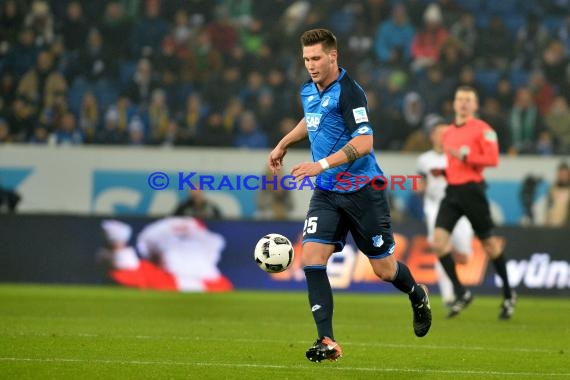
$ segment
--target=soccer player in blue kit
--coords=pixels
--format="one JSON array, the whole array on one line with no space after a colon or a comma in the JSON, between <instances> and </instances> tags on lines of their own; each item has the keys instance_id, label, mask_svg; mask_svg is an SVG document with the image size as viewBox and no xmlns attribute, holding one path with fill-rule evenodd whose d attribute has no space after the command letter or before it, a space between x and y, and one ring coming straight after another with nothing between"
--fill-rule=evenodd
<instances>
[{"instance_id":1,"label":"soccer player in blue kit","mask_svg":"<svg viewBox=\"0 0 570 380\"><path fill-rule=\"evenodd\" d=\"M274 172L282 166L283 160L289 146L309 137L313 161L300 163L293 168L291 174L299 181L316 176L316 185L310 203L303 231L302 259L308 288L309 302L319 337L305 354L310 361L335 360L342 355L342 349L335 340L332 327L333 307L333 295L326 271L327 261L333 253L341 250L350 231L358 247L368 258L375 273L380 279L390 282L399 290L407 294L412 304L414 333L419 337L425 336L431 325L431 311L426 287L416 283L407 266L393 258L394 245L389 206L384 189L383 173L377 164L373 149L373 131L368 117L367 100L364 91L338 64L337 40L333 33L325 29L312 29L301 35L302 56L310 78L301 88L300 94L305 116L290 133L284 136L269 155L267 164Z\"/></svg>"}]
</instances>

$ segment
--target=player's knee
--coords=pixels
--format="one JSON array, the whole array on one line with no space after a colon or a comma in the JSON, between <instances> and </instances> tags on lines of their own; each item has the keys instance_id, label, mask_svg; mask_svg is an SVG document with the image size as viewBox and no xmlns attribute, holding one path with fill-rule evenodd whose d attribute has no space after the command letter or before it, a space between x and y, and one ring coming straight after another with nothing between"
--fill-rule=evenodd
<instances>
[{"instance_id":1,"label":"player's knee","mask_svg":"<svg viewBox=\"0 0 570 380\"><path fill-rule=\"evenodd\" d=\"M483 248L485 251L492 259L497 257L501 254L502 250L502 245L498 239L494 236L492 236L482 240L482 244Z\"/></svg>"},{"instance_id":2,"label":"player's knee","mask_svg":"<svg viewBox=\"0 0 570 380\"><path fill-rule=\"evenodd\" d=\"M384 281L392 281L396 275L397 267L397 262L393 256L386 257L388 258L380 259L370 260L373 270L377 277Z\"/></svg>"}]
</instances>

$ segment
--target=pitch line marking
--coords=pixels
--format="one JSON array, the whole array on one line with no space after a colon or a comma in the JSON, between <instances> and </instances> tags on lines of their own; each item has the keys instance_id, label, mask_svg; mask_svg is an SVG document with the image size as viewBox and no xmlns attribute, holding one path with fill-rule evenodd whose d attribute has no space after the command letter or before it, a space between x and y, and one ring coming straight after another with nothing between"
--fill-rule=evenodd
<instances>
[{"instance_id":1,"label":"pitch line marking","mask_svg":"<svg viewBox=\"0 0 570 380\"><path fill-rule=\"evenodd\" d=\"M278 369L310 369L315 367L299 365L295 366L263 364L227 363L205 362L187 362L165 361L118 360L95 359L61 358L28 358L6 357L0 357L0 361L7 362L42 362L47 363L51 362L68 363L92 363L109 364L132 365L165 365L188 366L226 367L237 368L255 368ZM473 370L452 370L397 368L352 367L336 367L328 366L327 369L341 371L387 372L422 373L458 374L475 375L508 376L536 376L536 375L553 377L562 376L570 376L570 372L566 373L549 373L527 372L509 372L495 371Z\"/></svg>"},{"instance_id":2,"label":"pitch line marking","mask_svg":"<svg viewBox=\"0 0 570 380\"><path fill-rule=\"evenodd\" d=\"M549 349L533 348L509 348L495 347L473 346L445 345L427 344L401 344L370 342L348 342L342 341L343 345L348 346L373 347L412 349L425 349L450 350L481 351L512 352L549 353L557 353L562 349L556 348ZM206 341L227 341L228 338L202 337L174 336L129 335L105 335L88 333L66 334L34 333L22 333L10 334L0 333L0 336L30 336L53 337L72 337L95 338L132 339L157 340L183 340ZM234 338L233 341L244 343L258 343L305 344L305 341L296 341L292 342L287 340L267 339ZM564 351L570 351L570 348L563 348Z\"/></svg>"}]
</instances>

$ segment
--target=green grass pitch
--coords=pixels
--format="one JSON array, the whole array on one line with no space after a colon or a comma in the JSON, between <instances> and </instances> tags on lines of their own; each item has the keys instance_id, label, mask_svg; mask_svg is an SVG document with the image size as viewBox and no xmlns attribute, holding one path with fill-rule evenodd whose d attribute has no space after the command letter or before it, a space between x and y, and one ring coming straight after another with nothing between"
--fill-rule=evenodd
<instances>
[{"instance_id":1,"label":"green grass pitch","mask_svg":"<svg viewBox=\"0 0 570 380\"><path fill-rule=\"evenodd\" d=\"M336 362L310 363L303 355L316 336L305 293L299 292L238 292L223 294L185 294L150 292L108 287L0 285L0 379L308 379L326 378L343 379L482 379L570 379L570 303L567 298L521 297L514 319L507 322L497 320L499 298L478 296L465 312L456 319L446 320L440 300L432 296L433 326L426 338L415 338L411 324L412 313L406 297L398 295L336 293L335 298L335 336L344 349L344 357Z\"/></svg>"}]
</instances>

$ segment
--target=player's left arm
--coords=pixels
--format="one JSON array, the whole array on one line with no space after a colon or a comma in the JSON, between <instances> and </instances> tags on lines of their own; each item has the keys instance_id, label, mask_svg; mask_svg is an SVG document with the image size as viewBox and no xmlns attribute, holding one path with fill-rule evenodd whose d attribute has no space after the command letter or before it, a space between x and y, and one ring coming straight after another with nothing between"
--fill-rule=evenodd
<instances>
[{"instance_id":1,"label":"player's left arm","mask_svg":"<svg viewBox=\"0 0 570 380\"><path fill-rule=\"evenodd\" d=\"M481 132L476 141L472 143L472 146L465 145L457 149L449 148L447 150L450 155L462 161L468 165L472 166L493 167L498 165L499 154L499 150L496 132L491 127L482 128Z\"/></svg>"},{"instance_id":2,"label":"player's left arm","mask_svg":"<svg viewBox=\"0 0 570 380\"><path fill-rule=\"evenodd\" d=\"M493 167L498 165L499 155L499 149L497 135L495 131L489 127L483 128L482 132L476 142L478 149L473 149L465 154L464 160L467 164L475 166L480 166Z\"/></svg>"}]
</instances>

